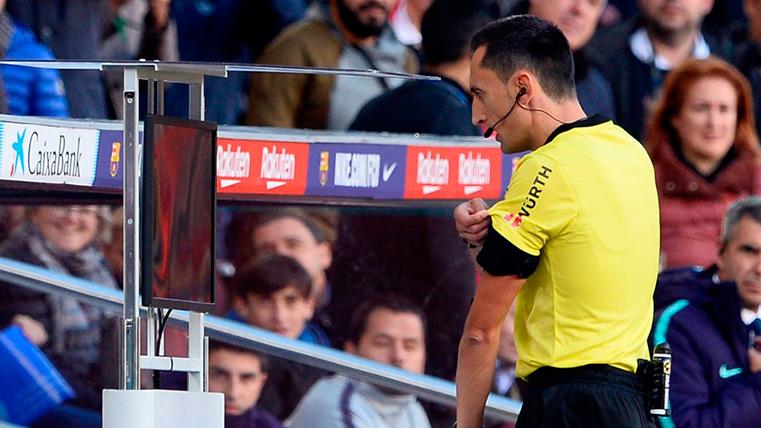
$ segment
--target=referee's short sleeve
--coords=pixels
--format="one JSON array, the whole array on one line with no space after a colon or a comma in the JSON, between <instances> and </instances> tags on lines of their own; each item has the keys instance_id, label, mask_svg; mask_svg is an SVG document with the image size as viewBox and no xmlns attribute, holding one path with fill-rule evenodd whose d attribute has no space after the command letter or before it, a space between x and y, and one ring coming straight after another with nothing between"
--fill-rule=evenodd
<instances>
[{"instance_id":1,"label":"referee's short sleeve","mask_svg":"<svg viewBox=\"0 0 761 428\"><path fill-rule=\"evenodd\" d=\"M575 197L560 166L550 158L535 154L529 154L520 161L513 175L504 199L490 208L492 227L491 233L497 233L522 252L532 256L539 256L541 251L550 239L563 232L564 228L576 218L578 210ZM499 246L484 247L482 252L497 251ZM495 259L494 255L484 254L483 259Z\"/></svg>"}]
</instances>

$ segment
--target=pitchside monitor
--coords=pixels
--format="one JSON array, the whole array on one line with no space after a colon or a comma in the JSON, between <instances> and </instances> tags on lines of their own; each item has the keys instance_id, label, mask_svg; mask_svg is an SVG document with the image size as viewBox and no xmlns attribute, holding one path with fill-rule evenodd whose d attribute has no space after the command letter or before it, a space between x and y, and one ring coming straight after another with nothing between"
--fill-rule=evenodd
<instances>
[{"instance_id":1,"label":"pitchside monitor","mask_svg":"<svg viewBox=\"0 0 761 428\"><path fill-rule=\"evenodd\" d=\"M142 299L143 306L183 309L209 313L214 303L214 241L216 197L216 123L148 115L145 121L143 156L141 245Z\"/></svg>"}]
</instances>

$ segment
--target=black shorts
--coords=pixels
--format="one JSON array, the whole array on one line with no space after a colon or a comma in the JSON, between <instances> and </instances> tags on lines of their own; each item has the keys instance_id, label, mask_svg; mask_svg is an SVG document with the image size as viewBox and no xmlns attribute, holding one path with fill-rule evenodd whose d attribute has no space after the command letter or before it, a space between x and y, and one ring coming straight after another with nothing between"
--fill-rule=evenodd
<instances>
[{"instance_id":1,"label":"black shorts","mask_svg":"<svg viewBox=\"0 0 761 428\"><path fill-rule=\"evenodd\" d=\"M522 408L517 421L516 428L583 428L605 427L626 428L641 428L650 427L644 403L644 387L639 377L632 373L606 365L589 365L575 368L563 369L549 367L540 368L528 377L528 393L523 402Z\"/></svg>"}]
</instances>

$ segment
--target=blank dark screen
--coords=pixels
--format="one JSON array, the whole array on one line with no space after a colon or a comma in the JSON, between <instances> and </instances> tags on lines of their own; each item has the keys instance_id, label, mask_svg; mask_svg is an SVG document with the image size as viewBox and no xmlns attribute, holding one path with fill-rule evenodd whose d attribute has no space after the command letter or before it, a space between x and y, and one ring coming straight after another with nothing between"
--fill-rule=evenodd
<instances>
[{"instance_id":1,"label":"blank dark screen","mask_svg":"<svg viewBox=\"0 0 761 428\"><path fill-rule=\"evenodd\" d=\"M155 306L174 307L154 299L168 299L213 304L213 238L214 212L213 205L215 172L210 161L214 154L214 131L154 122L153 133L152 167L154 187L153 203L154 209L153 246L153 275L152 294Z\"/></svg>"}]
</instances>

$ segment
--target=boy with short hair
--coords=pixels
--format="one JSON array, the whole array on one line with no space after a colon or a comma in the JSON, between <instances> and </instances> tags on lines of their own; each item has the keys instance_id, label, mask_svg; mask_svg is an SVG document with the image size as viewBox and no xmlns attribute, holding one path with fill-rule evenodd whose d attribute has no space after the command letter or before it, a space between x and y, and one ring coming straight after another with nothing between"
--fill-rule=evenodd
<instances>
[{"instance_id":1,"label":"boy with short hair","mask_svg":"<svg viewBox=\"0 0 761 428\"><path fill-rule=\"evenodd\" d=\"M267 412L256 408L257 403L268 376L269 365L267 357L255 351L222 342L211 340L209 346L209 392L219 392L225 394L225 428L282 428L280 422Z\"/></svg>"},{"instance_id":2,"label":"boy with short hair","mask_svg":"<svg viewBox=\"0 0 761 428\"><path fill-rule=\"evenodd\" d=\"M310 276L300 263L291 257L275 254L265 254L240 269L232 279L232 287L235 294L234 301L235 310L243 319L252 325L272 331L292 339L298 339L314 312L314 300L312 294L312 282Z\"/></svg>"},{"instance_id":3,"label":"boy with short hair","mask_svg":"<svg viewBox=\"0 0 761 428\"><path fill-rule=\"evenodd\" d=\"M311 277L298 261L290 257L277 254L266 254L257 258L236 273L232 281L236 312L247 322L256 327L266 329L292 339L298 339L313 314L314 308ZM267 382L262 391L260 407L282 420L288 417L303 396L322 374L320 370L280 358L272 358Z\"/></svg>"}]
</instances>

